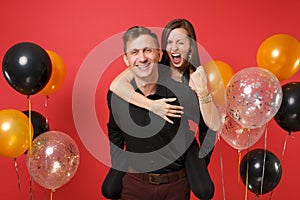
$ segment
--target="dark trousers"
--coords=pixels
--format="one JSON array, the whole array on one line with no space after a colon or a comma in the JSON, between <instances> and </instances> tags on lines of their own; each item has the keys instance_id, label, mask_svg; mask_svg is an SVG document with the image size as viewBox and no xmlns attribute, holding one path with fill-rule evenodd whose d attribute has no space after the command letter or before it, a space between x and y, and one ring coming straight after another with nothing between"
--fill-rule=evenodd
<instances>
[{"instance_id":1,"label":"dark trousers","mask_svg":"<svg viewBox=\"0 0 300 200\"><path fill-rule=\"evenodd\" d=\"M190 189L186 177L181 178L178 180L170 183L155 185L157 184L152 184L138 177L131 173L127 173L123 178L123 187L121 199L124 200L190 200Z\"/></svg>"},{"instance_id":2,"label":"dark trousers","mask_svg":"<svg viewBox=\"0 0 300 200\"><path fill-rule=\"evenodd\" d=\"M209 172L206 165L205 159L200 159L198 156L199 151L199 147L196 141L194 140L188 149L186 157L185 162L186 171L189 184L190 187L195 196L202 200L211 199L214 195L214 184L211 179ZM108 199L120 199L123 186L122 181L123 177L127 172L122 172L111 168L108 173L102 185L102 195Z\"/></svg>"},{"instance_id":3,"label":"dark trousers","mask_svg":"<svg viewBox=\"0 0 300 200\"><path fill-rule=\"evenodd\" d=\"M194 140L187 151L185 162L187 177L189 184L190 187L192 191L196 197L202 200L207 200L213 198L215 189L214 184L210 176L206 163L205 158L200 159L198 156L199 150L199 146L198 146L196 141Z\"/></svg>"}]
</instances>

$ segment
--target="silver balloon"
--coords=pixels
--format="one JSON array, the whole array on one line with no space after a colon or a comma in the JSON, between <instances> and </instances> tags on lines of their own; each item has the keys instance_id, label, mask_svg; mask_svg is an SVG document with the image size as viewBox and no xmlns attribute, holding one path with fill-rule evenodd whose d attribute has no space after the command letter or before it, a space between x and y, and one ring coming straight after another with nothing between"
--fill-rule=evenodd
<instances>
[{"instance_id":1,"label":"silver balloon","mask_svg":"<svg viewBox=\"0 0 300 200\"><path fill-rule=\"evenodd\" d=\"M282 101L282 89L280 83L274 74L265 69L257 67L249 67L251 68L246 68L236 73L231 79L228 84L226 88L227 111L235 121L245 128L256 128L260 127L265 124L272 119L279 109Z\"/></svg>"}]
</instances>

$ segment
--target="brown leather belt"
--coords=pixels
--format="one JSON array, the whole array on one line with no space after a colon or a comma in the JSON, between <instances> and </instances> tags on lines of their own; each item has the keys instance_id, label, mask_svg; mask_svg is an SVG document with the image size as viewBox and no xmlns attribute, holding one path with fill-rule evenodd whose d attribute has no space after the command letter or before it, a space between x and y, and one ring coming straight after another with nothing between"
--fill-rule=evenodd
<instances>
[{"instance_id":1,"label":"brown leather belt","mask_svg":"<svg viewBox=\"0 0 300 200\"><path fill-rule=\"evenodd\" d=\"M132 173L130 174L141 179L152 184L156 184L157 185L161 184L165 184L178 181L180 179L184 177L186 177L186 172L185 168L174 172L172 172L163 174L147 173Z\"/></svg>"}]
</instances>

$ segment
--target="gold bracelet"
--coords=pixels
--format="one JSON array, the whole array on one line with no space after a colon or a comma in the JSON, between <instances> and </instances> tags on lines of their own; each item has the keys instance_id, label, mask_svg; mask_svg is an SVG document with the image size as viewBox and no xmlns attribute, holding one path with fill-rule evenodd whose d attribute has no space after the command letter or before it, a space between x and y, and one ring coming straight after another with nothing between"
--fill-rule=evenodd
<instances>
[{"instance_id":1,"label":"gold bracelet","mask_svg":"<svg viewBox=\"0 0 300 200\"><path fill-rule=\"evenodd\" d=\"M212 97L210 93L207 94L207 95L203 97L199 97L199 100L201 104L206 104L212 102Z\"/></svg>"}]
</instances>

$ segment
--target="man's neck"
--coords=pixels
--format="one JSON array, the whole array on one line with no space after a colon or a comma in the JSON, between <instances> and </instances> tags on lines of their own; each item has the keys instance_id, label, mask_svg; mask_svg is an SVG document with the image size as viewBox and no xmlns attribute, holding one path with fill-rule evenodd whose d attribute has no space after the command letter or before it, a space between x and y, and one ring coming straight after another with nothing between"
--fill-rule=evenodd
<instances>
[{"instance_id":1,"label":"man's neck","mask_svg":"<svg viewBox=\"0 0 300 200\"><path fill-rule=\"evenodd\" d=\"M136 77L134 78L137 86L139 89L144 95L144 96L148 96L155 93L156 92L156 88L158 79L158 71L157 71L150 77L144 78Z\"/></svg>"},{"instance_id":2,"label":"man's neck","mask_svg":"<svg viewBox=\"0 0 300 200\"><path fill-rule=\"evenodd\" d=\"M156 91L156 85L158 84L154 83L150 83L140 86L138 86L139 90L143 93L144 96L148 96L154 94Z\"/></svg>"}]
</instances>

